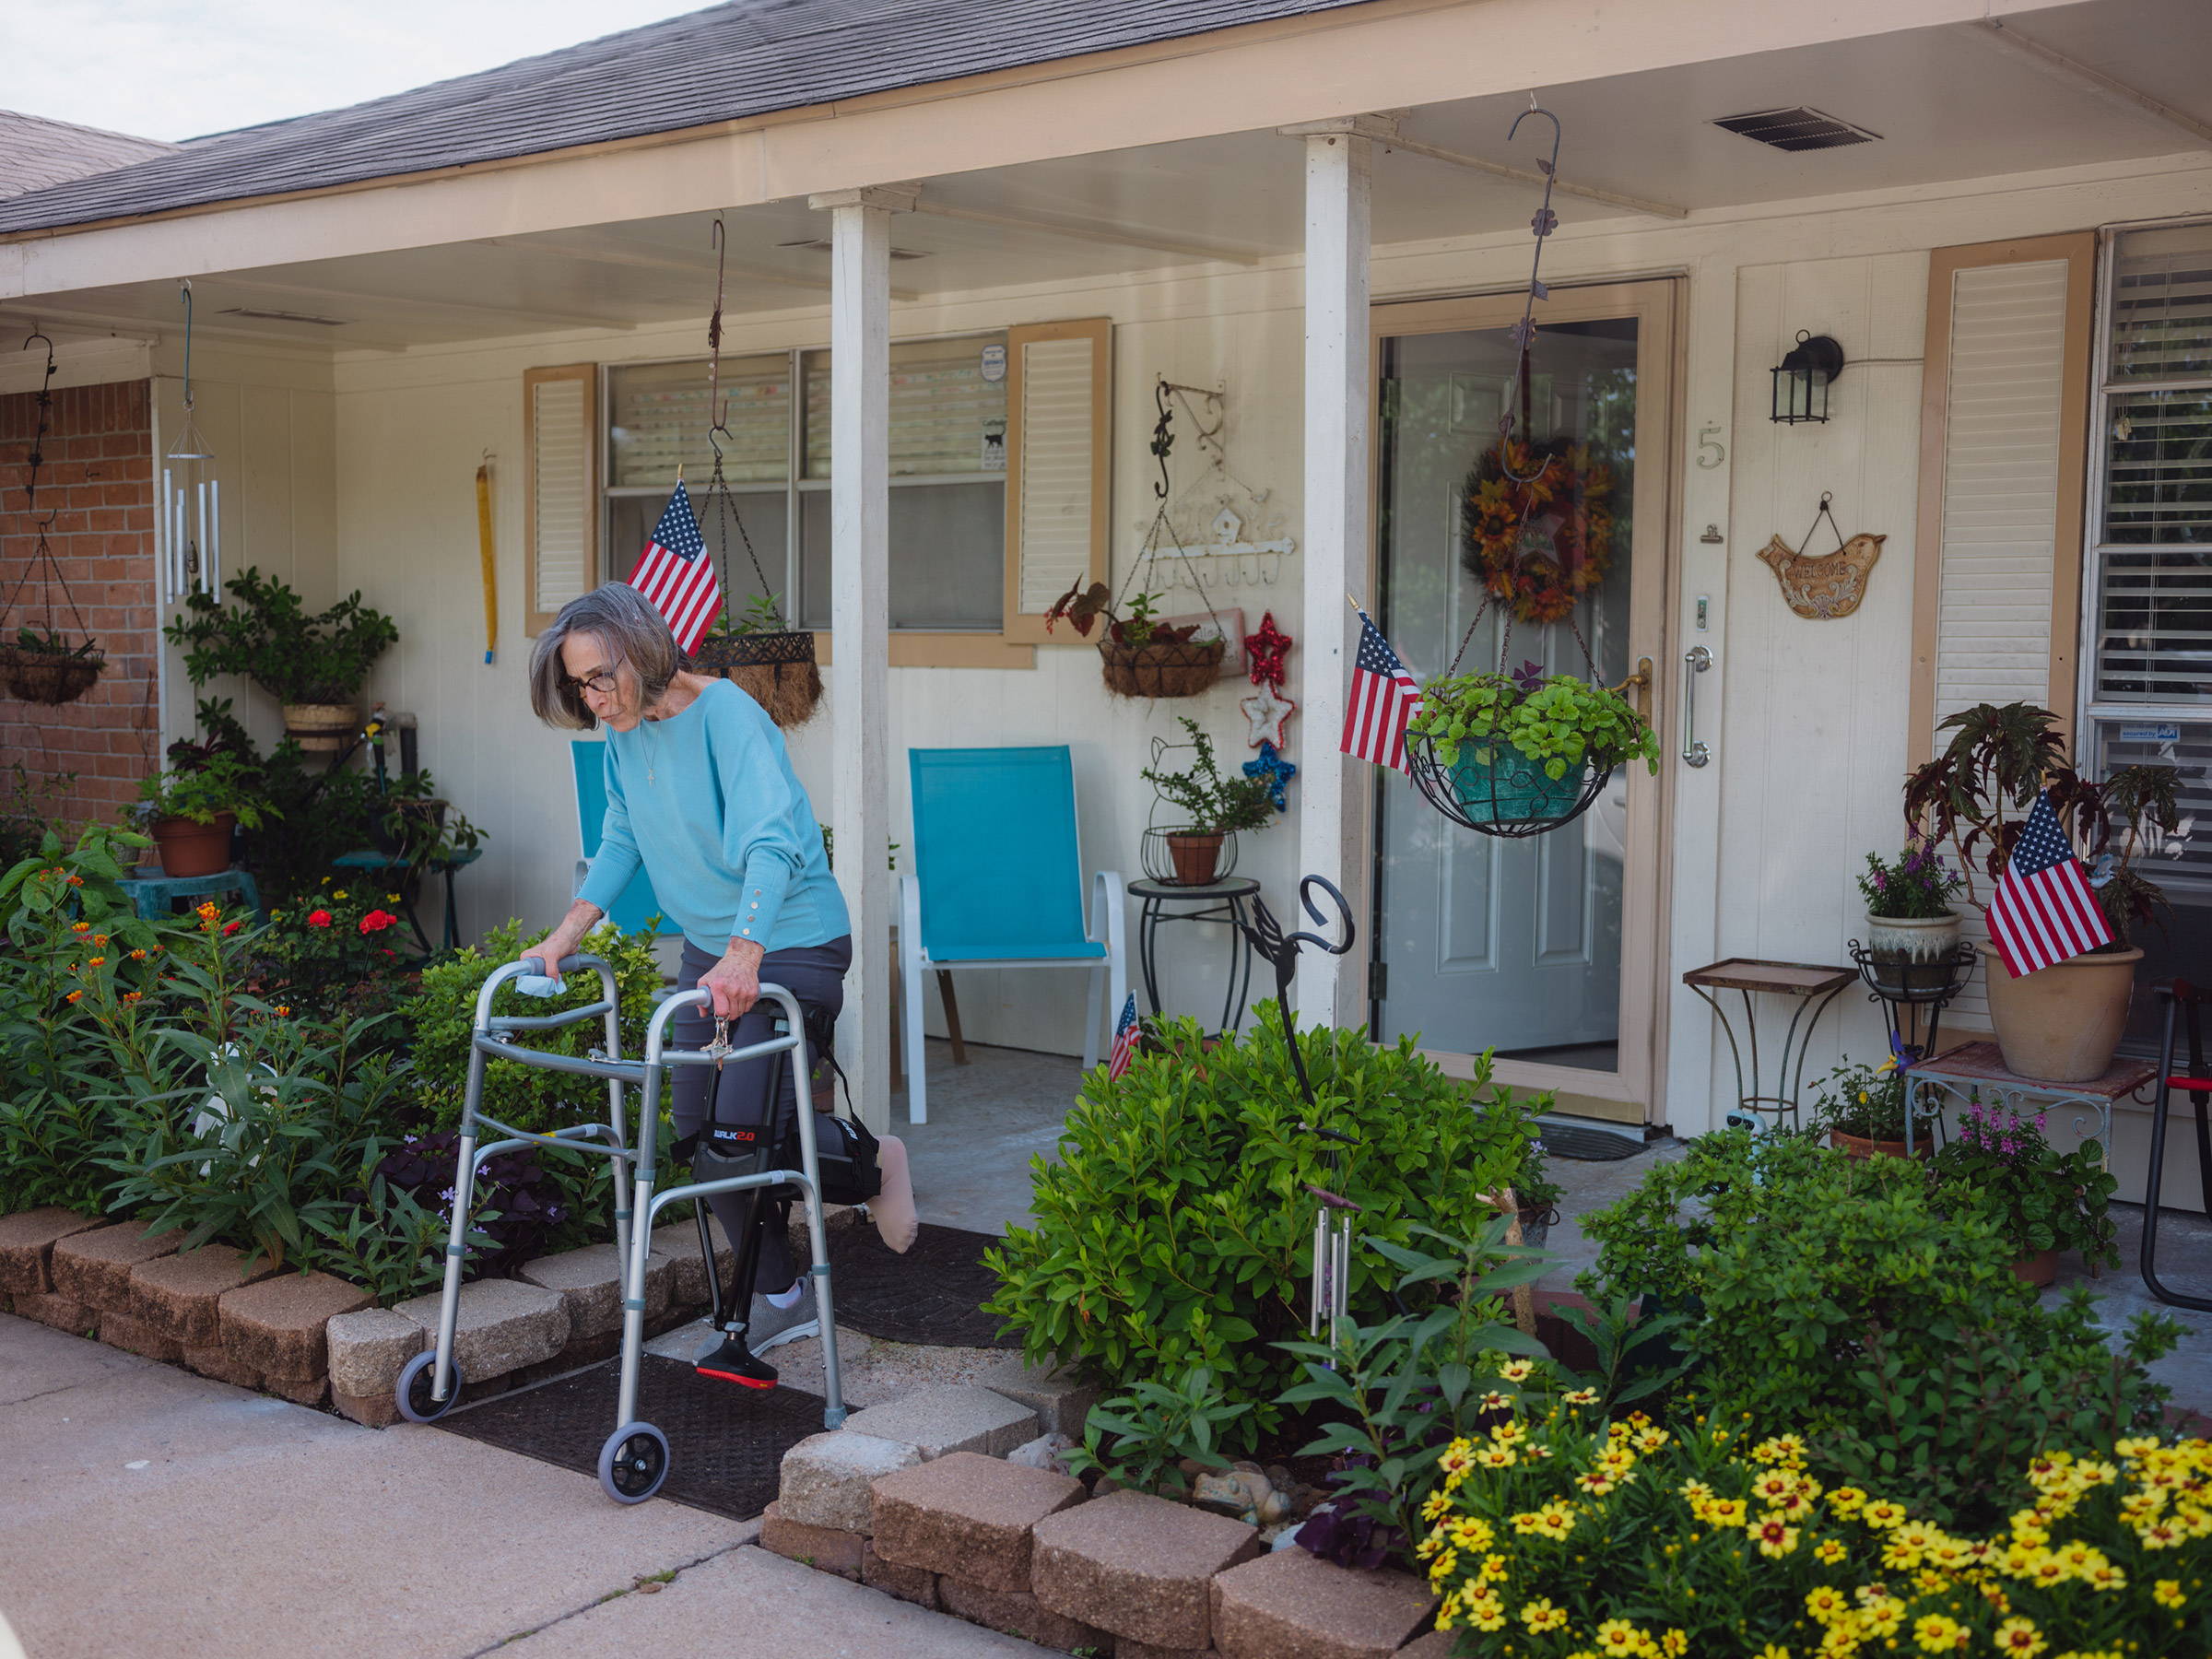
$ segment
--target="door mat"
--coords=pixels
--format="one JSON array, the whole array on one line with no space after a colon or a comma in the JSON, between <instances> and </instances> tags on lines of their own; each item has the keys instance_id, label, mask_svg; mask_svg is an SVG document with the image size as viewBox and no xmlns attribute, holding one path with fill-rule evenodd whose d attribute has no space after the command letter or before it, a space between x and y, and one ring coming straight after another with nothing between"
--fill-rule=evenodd
<instances>
[{"instance_id":1,"label":"door mat","mask_svg":"<svg viewBox=\"0 0 2212 1659\"><path fill-rule=\"evenodd\" d=\"M1004 1242L1003 1238L923 1222L915 1243L903 1255L890 1251L873 1226L858 1225L834 1228L829 1232L834 1314L840 1326L886 1340L932 1346L1019 1348L1018 1336L998 1335L1003 1321L980 1307L998 1290L998 1277L982 1260L983 1252Z\"/></svg>"},{"instance_id":2,"label":"door mat","mask_svg":"<svg viewBox=\"0 0 2212 1659\"><path fill-rule=\"evenodd\" d=\"M638 1417L661 1430L669 1444L670 1470L659 1496L741 1521L758 1517L777 1495L782 1457L792 1446L824 1429L822 1398L784 1386L763 1392L700 1377L689 1364L649 1354L641 1356ZM453 1410L435 1425L440 1430L597 1477L597 1456L616 1425L620 1363L618 1358L571 1376Z\"/></svg>"},{"instance_id":3,"label":"door mat","mask_svg":"<svg viewBox=\"0 0 2212 1659\"><path fill-rule=\"evenodd\" d=\"M1643 1153L1644 1144L1613 1133L1540 1121L1536 1125L1538 1136L1547 1155L1581 1161L1611 1161L1627 1159Z\"/></svg>"}]
</instances>

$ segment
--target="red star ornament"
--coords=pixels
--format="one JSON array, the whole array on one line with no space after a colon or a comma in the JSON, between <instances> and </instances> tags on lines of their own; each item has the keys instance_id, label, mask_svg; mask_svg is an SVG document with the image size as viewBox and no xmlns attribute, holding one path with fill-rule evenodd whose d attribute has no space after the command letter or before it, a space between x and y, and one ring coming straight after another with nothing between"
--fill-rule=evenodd
<instances>
[{"instance_id":1,"label":"red star ornament","mask_svg":"<svg viewBox=\"0 0 2212 1659\"><path fill-rule=\"evenodd\" d=\"M1265 615L1260 628L1245 636L1244 646L1249 661L1249 679L1255 685L1282 686L1286 676L1285 657L1294 642L1293 637L1282 632L1276 627L1271 611Z\"/></svg>"}]
</instances>

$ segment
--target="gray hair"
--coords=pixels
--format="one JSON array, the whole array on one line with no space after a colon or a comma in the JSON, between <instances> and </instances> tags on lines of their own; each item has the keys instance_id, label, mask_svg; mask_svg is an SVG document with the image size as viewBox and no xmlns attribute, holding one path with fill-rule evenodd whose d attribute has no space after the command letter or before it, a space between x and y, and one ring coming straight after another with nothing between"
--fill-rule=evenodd
<instances>
[{"instance_id":1,"label":"gray hair","mask_svg":"<svg viewBox=\"0 0 2212 1659\"><path fill-rule=\"evenodd\" d=\"M572 636L594 638L609 654L611 666L625 700L635 695L641 710L657 702L686 661L665 618L639 591L623 582L610 582L566 604L535 643L529 671L532 709L542 722L557 727L589 731L599 723L568 677L561 649Z\"/></svg>"}]
</instances>

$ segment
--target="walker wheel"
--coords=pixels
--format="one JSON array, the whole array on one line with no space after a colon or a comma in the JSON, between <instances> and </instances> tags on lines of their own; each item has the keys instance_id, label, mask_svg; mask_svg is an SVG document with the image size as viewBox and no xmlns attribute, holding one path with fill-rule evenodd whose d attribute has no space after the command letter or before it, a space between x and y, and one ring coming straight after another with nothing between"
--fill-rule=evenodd
<instances>
[{"instance_id":1,"label":"walker wheel","mask_svg":"<svg viewBox=\"0 0 2212 1659\"><path fill-rule=\"evenodd\" d=\"M431 1423L441 1418L457 1401L461 1382L456 1370L452 1377L449 1395L442 1403L432 1398L435 1384L437 1355L434 1350L419 1354L409 1361L398 1379L395 1391L397 1407L406 1419L418 1423Z\"/></svg>"},{"instance_id":2,"label":"walker wheel","mask_svg":"<svg viewBox=\"0 0 2212 1659\"><path fill-rule=\"evenodd\" d=\"M670 1461L666 1439L659 1430L649 1423L634 1422L618 1427L603 1445L596 1468L604 1489L618 1502L635 1505L658 1492L667 1475Z\"/></svg>"}]
</instances>

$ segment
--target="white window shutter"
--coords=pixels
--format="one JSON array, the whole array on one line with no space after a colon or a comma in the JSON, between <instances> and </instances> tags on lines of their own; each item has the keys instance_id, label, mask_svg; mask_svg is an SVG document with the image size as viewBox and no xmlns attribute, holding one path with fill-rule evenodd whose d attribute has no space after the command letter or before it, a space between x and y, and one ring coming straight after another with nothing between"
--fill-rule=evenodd
<instances>
[{"instance_id":1,"label":"white window shutter","mask_svg":"<svg viewBox=\"0 0 2212 1659\"><path fill-rule=\"evenodd\" d=\"M1042 615L1076 582L1106 580L1110 383L1110 325L1104 319L1018 327L1009 331L1009 437L1007 501L1006 638L1043 641ZM1084 642L1070 629L1058 636L1065 642Z\"/></svg>"},{"instance_id":2,"label":"white window shutter","mask_svg":"<svg viewBox=\"0 0 2212 1659\"><path fill-rule=\"evenodd\" d=\"M527 525L525 582L526 634L541 633L563 606L598 584L597 513L594 458L597 443L595 366L580 365L531 371L524 375Z\"/></svg>"},{"instance_id":3,"label":"white window shutter","mask_svg":"<svg viewBox=\"0 0 2212 1659\"><path fill-rule=\"evenodd\" d=\"M1954 274L1945 431L1934 720L1937 722L1977 703L2044 702L2050 690L2066 340L2068 262L2061 260L1961 268Z\"/></svg>"}]
</instances>

